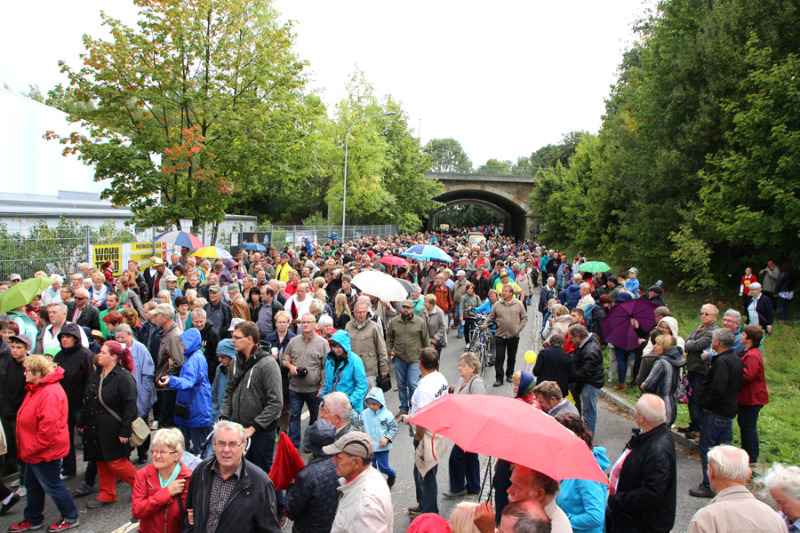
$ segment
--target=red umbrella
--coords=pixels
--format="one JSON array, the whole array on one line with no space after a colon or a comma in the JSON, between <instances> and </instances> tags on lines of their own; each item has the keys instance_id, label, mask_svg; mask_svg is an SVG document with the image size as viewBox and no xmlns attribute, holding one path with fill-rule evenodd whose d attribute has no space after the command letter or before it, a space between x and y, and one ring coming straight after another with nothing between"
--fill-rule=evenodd
<instances>
[{"instance_id":1,"label":"red umbrella","mask_svg":"<svg viewBox=\"0 0 800 533\"><path fill-rule=\"evenodd\" d=\"M404 259L400 257L392 255L388 255L380 259L380 263L394 266L398 267L403 266L407 266L408 262Z\"/></svg>"},{"instance_id":2,"label":"red umbrella","mask_svg":"<svg viewBox=\"0 0 800 533\"><path fill-rule=\"evenodd\" d=\"M471 395L448 395L433 402L418 411L409 422L424 427L447 438L466 451L500 458L515 464L520 464L547 475L558 481L565 479L584 479L608 484L608 481L586 443L550 416L524 402L512 398L475 394Z\"/></svg>"}]
</instances>

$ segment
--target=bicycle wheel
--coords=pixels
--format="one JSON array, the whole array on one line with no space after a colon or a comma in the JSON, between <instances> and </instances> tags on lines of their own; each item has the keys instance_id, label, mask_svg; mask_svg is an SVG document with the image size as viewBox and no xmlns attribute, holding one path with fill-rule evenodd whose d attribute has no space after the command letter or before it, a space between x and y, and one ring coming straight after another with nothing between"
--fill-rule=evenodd
<instances>
[{"instance_id":1,"label":"bicycle wheel","mask_svg":"<svg viewBox=\"0 0 800 533\"><path fill-rule=\"evenodd\" d=\"M480 371L480 375L483 379L486 368L488 365L488 349L486 345L485 339L485 335L483 335L480 340L479 349Z\"/></svg>"}]
</instances>

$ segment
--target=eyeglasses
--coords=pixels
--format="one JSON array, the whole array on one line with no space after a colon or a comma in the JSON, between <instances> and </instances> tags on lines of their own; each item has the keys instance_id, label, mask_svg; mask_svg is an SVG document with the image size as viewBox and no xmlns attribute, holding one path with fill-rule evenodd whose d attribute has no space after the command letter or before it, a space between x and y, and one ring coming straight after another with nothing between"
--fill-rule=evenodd
<instances>
[{"instance_id":1,"label":"eyeglasses","mask_svg":"<svg viewBox=\"0 0 800 533\"><path fill-rule=\"evenodd\" d=\"M244 336L238 335L231 335L231 339L235 341L236 340L240 340L245 338Z\"/></svg>"},{"instance_id":2,"label":"eyeglasses","mask_svg":"<svg viewBox=\"0 0 800 533\"><path fill-rule=\"evenodd\" d=\"M81 301L86 300L89 298L87 297L75 297L76 302L77 301Z\"/></svg>"},{"instance_id":3,"label":"eyeglasses","mask_svg":"<svg viewBox=\"0 0 800 533\"><path fill-rule=\"evenodd\" d=\"M219 450L223 450L227 448L232 451L237 448L243 444L240 442L214 442L214 447Z\"/></svg>"},{"instance_id":4,"label":"eyeglasses","mask_svg":"<svg viewBox=\"0 0 800 533\"><path fill-rule=\"evenodd\" d=\"M177 451L156 450L155 451L155 448L152 452L153 456L157 456L174 454L177 455Z\"/></svg>"}]
</instances>

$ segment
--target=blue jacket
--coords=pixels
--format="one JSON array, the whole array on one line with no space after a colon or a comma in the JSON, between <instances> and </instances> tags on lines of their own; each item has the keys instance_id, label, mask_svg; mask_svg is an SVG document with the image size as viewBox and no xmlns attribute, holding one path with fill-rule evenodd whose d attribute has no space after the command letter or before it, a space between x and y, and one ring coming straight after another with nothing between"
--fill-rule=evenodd
<instances>
[{"instance_id":1,"label":"blue jacket","mask_svg":"<svg viewBox=\"0 0 800 533\"><path fill-rule=\"evenodd\" d=\"M200 349L202 341L200 332L195 328L191 328L179 336L185 347L184 353L186 358L178 377L169 376L169 387L177 390L177 403L190 405L190 415L187 420L176 415L174 419L176 424L191 428L204 428L211 425L212 416L211 389L208 379L208 367L205 357Z\"/></svg>"},{"instance_id":2,"label":"blue jacket","mask_svg":"<svg viewBox=\"0 0 800 533\"><path fill-rule=\"evenodd\" d=\"M137 407L139 416L146 418L148 412L156 400L156 395L154 379L155 371L155 366L152 358L146 347L139 341L133 340L132 344L129 348L135 364L133 375L136 381L137 393Z\"/></svg>"},{"instance_id":3,"label":"blue jacket","mask_svg":"<svg viewBox=\"0 0 800 533\"><path fill-rule=\"evenodd\" d=\"M575 479L566 479L561 481L561 490L557 497L557 505L568 515L574 533L603 533L604 529L605 511L607 495L607 486L599 482ZM601 469L605 470L610 464L604 447L595 447L591 450Z\"/></svg>"},{"instance_id":4,"label":"blue jacket","mask_svg":"<svg viewBox=\"0 0 800 533\"><path fill-rule=\"evenodd\" d=\"M366 398L380 403L381 407L377 411L373 411L368 406L359 414L355 408L351 417L351 424L364 427L364 432L370 436L373 442L374 451L387 451L391 449L393 440L394 440L398 431L398 425L394 416L385 406L385 400L383 392L379 387L372 387ZM381 447L377 444L384 438L388 438L389 442L386 446Z\"/></svg>"},{"instance_id":5,"label":"blue jacket","mask_svg":"<svg viewBox=\"0 0 800 533\"><path fill-rule=\"evenodd\" d=\"M576 307L580 299L580 286L576 284L572 284L566 288L559 293L559 301L564 305L571 311Z\"/></svg>"},{"instance_id":6,"label":"blue jacket","mask_svg":"<svg viewBox=\"0 0 800 533\"><path fill-rule=\"evenodd\" d=\"M352 407L357 411L362 408L368 384L363 361L359 356L352 352L349 334L343 330L337 330L330 339L343 347L348 358L343 365L339 365L338 369L333 368L335 364L334 351L330 352L326 358L325 373L326 384L323 393L323 397L332 391L341 391L348 395Z\"/></svg>"}]
</instances>

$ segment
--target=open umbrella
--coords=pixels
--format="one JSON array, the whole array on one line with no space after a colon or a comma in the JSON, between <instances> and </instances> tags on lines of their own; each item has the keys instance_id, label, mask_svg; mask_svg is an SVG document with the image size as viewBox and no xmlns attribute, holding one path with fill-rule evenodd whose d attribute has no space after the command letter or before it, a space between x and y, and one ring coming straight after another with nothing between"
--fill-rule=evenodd
<instances>
[{"instance_id":1,"label":"open umbrella","mask_svg":"<svg viewBox=\"0 0 800 533\"><path fill-rule=\"evenodd\" d=\"M612 269L605 263L601 261L588 261L579 265L579 271L583 272L596 273L610 272Z\"/></svg>"},{"instance_id":2,"label":"open umbrella","mask_svg":"<svg viewBox=\"0 0 800 533\"><path fill-rule=\"evenodd\" d=\"M416 245L409 248L401 254L402 256L414 259L428 261L436 261L449 263L453 263L453 259L441 249L435 246L427 245Z\"/></svg>"},{"instance_id":3,"label":"open umbrella","mask_svg":"<svg viewBox=\"0 0 800 533\"><path fill-rule=\"evenodd\" d=\"M208 246L195 251L194 255L201 258L226 259L232 258L231 254L227 251L222 248L214 246Z\"/></svg>"},{"instance_id":4,"label":"open umbrella","mask_svg":"<svg viewBox=\"0 0 800 533\"><path fill-rule=\"evenodd\" d=\"M565 479L585 479L608 484L607 480L587 444L559 423L552 417L522 401L506 397L475 394L446 395L420 409L409 422L426 428L447 438L466 451L495 457L536 470L558 481Z\"/></svg>"},{"instance_id":5,"label":"open umbrella","mask_svg":"<svg viewBox=\"0 0 800 533\"><path fill-rule=\"evenodd\" d=\"M368 271L360 273L353 278L352 283L363 292L376 297L383 301L392 302L396 302L404 300L408 297L408 292L405 287L394 278L386 274L376 271Z\"/></svg>"},{"instance_id":6,"label":"open umbrella","mask_svg":"<svg viewBox=\"0 0 800 533\"><path fill-rule=\"evenodd\" d=\"M14 309L27 305L38 295L56 282L47 277L38 277L29 279L14 285L2 293L0 293L0 313L5 313Z\"/></svg>"},{"instance_id":7,"label":"open umbrella","mask_svg":"<svg viewBox=\"0 0 800 533\"><path fill-rule=\"evenodd\" d=\"M398 282L406 289L409 294L411 293L413 288L411 282L401 278L395 278L397 282Z\"/></svg>"},{"instance_id":8,"label":"open umbrella","mask_svg":"<svg viewBox=\"0 0 800 533\"><path fill-rule=\"evenodd\" d=\"M239 246L240 250L241 249L252 251L256 251L265 252L267 248L263 245L258 243L251 242L247 242L249 243L244 243Z\"/></svg>"},{"instance_id":9,"label":"open umbrella","mask_svg":"<svg viewBox=\"0 0 800 533\"><path fill-rule=\"evenodd\" d=\"M388 255L380 259L380 263L394 266L398 267L403 266L407 266L408 262L404 259L400 257L393 255Z\"/></svg>"},{"instance_id":10,"label":"open umbrella","mask_svg":"<svg viewBox=\"0 0 800 533\"><path fill-rule=\"evenodd\" d=\"M655 326L656 322L654 312L658 305L644 298L639 298L614 305L600 324L607 342L626 350L633 350L639 346L639 338L631 322L632 318L637 320L642 329L649 331Z\"/></svg>"},{"instance_id":11,"label":"open umbrella","mask_svg":"<svg viewBox=\"0 0 800 533\"><path fill-rule=\"evenodd\" d=\"M204 245L197 237L189 233L182 231L168 231L158 235L155 240L158 242L166 242L168 245L185 247L194 250L202 249Z\"/></svg>"}]
</instances>

